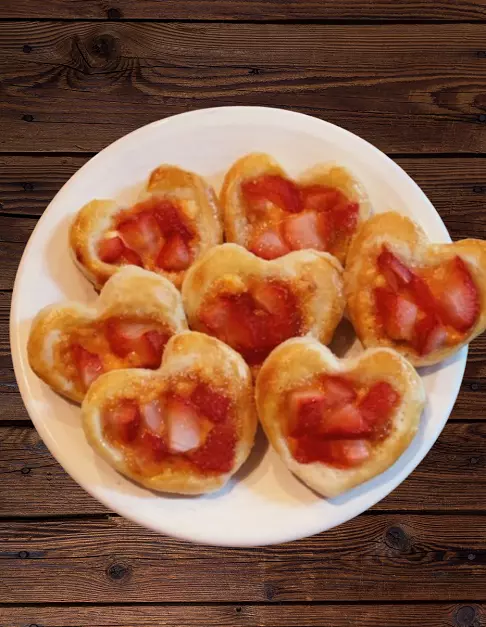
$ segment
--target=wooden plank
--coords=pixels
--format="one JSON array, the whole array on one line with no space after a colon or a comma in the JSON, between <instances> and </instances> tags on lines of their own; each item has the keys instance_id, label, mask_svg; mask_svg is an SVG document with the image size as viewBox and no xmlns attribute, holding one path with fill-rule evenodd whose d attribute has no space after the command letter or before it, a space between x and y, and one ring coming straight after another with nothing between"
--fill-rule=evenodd
<instances>
[{"instance_id":1,"label":"wooden plank","mask_svg":"<svg viewBox=\"0 0 486 627\"><path fill-rule=\"evenodd\" d=\"M3 603L87 603L220 602L233 603L246 602L373 601L483 601L486 588L486 517L478 515L397 515L380 514L361 516L321 535L284 545L259 549L228 549L190 545L143 529L122 518L46 521L0 522L0 590Z\"/></svg>"},{"instance_id":2,"label":"wooden plank","mask_svg":"<svg viewBox=\"0 0 486 627\"><path fill-rule=\"evenodd\" d=\"M223 627L229 625L279 627L320 627L324 626L343 627L404 627L423 624L425 615L427 627L484 627L486 623L486 604L432 603L425 606L414 604L385 605L373 604L336 605L332 604L318 605L305 604L281 605L246 605L194 606L189 605L169 606L137 606L133 607L113 606L96 606L0 607L0 623L6 627L24 627L28 625L40 625L47 627L146 627Z\"/></svg>"},{"instance_id":3,"label":"wooden plank","mask_svg":"<svg viewBox=\"0 0 486 627\"><path fill-rule=\"evenodd\" d=\"M486 147L486 116L483 111L486 70L484 58L484 27L480 24L387 25L251 24L214 24L156 23L4 22L0 34L0 73L4 96L0 111L0 151L95 151L146 122L196 108L226 105L267 105L293 109L332 121L366 138L387 152L483 152Z\"/></svg>"},{"instance_id":4,"label":"wooden plank","mask_svg":"<svg viewBox=\"0 0 486 627\"><path fill-rule=\"evenodd\" d=\"M384 511L422 510L427 511L486 511L486 423L449 423L433 448L426 458L406 481L373 509ZM35 430L30 428L10 427L0 427L0 516L43 516L86 513L94 514L107 512L105 508L90 497L70 478L51 456Z\"/></svg>"},{"instance_id":5,"label":"wooden plank","mask_svg":"<svg viewBox=\"0 0 486 627\"><path fill-rule=\"evenodd\" d=\"M486 8L484 0L442 0L435 2L421 0L402 2L392 2L388 0L375 0L371 3L364 0L328 0L324 3L313 0L288 0L284 3L278 0L186 0L182 3L178 0L138 0L134 2L130 0L85 0L81 3L67 0L51 0L41 3L35 0L18 0L14 3L7 2L0 4L0 18L101 19L160 19L221 20L250 20L255 21L300 19L313 20L341 19L355 21L361 19L398 20L425 20L429 19L450 20L481 20L486 18Z\"/></svg>"}]
</instances>

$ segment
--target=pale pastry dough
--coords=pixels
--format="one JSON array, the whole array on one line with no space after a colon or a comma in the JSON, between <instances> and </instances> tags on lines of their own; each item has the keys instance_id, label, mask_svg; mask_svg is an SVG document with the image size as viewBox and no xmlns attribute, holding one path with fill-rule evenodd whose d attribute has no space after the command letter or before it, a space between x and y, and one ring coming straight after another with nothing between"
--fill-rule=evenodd
<instances>
[{"instance_id":1,"label":"pale pastry dough","mask_svg":"<svg viewBox=\"0 0 486 627\"><path fill-rule=\"evenodd\" d=\"M426 398L422 381L412 366L396 352L390 349L369 349L357 357L339 360L328 349L312 338L296 338L287 341L275 349L264 362L256 381L256 400L259 417L269 441L291 471L309 486L324 496L334 497L382 473L394 463L408 447L416 433ZM345 375L367 386L379 381L388 382L400 394L401 400L391 419L391 429L386 438L374 445L370 458L358 466L344 469L320 462L300 463L291 454L285 435L286 414L285 395L290 391L298 388L322 374Z\"/></svg>"},{"instance_id":2,"label":"pale pastry dough","mask_svg":"<svg viewBox=\"0 0 486 627\"><path fill-rule=\"evenodd\" d=\"M195 332L187 331L171 338L167 344L160 369L155 371L127 369L110 372L101 376L91 387L82 405L82 419L86 437L97 453L118 471L142 485L154 490L184 494L201 494L217 490L222 487L246 460L253 446L257 423L250 370L241 357L227 345L214 338ZM201 472L188 462L184 456L172 456L158 474L146 476L136 471L127 460L129 452L108 442L103 432L101 410L108 403L121 399L132 399L141 403L147 403L167 391L172 393L199 380L223 391L231 400L234 413L233 417L236 434L236 442L233 463L230 471L221 473L215 472L207 473Z\"/></svg>"},{"instance_id":3,"label":"pale pastry dough","mask_svg":"<svg viewBox=\"0 0 486 627\"><path fill-rule=\"evenodd\" d=\"M186 275L182 288L182 294L184 306L190 328L201 331L205 330L199 316L201 307L207 298L211 299L222 293L239 293L247 291L248 283L255 279L263 281L279 280L287 284L295 296L299 307L302 322L299 335L311 334L325 344L330 342L336 328L342 317L345 303L342 280L342 268L338 260L329 254L310 250L295 251L281 258L270 261L261 259L237 244L228 243L211 249L193 265Z\"/></svg>"},{"instance_id":4,"label":"pale pastry dough","mask_svg":"<svg viewBox=\"0 0 486 627\"><path fill-rule=\"evenodd\" d=\"M432 365L439 362L453 354L485 330L486 324L486 242L474 239L468 239L446 244L434 244L430 242L421 227L409 218L394 212L387 212L373 217L360 228L352 242L348 255L345 277L345 287L349 315L358 336L366 347L387 346L396 349L416 366ZM377 321L374 301L373 290L380 280L377 259L384 246L412 270L416 267L422 269L437 266L458 256L465 262L479 293L479 314L475 323L456 344L444 346L425 355L420 355L406 343L393 341L383 331Z\"/></svg>"},{"instance_id":5,"label":"pale pastry dough","mask_svg":"<svg viewBox=\"0 0 486 627\"><path fill-rule=\"evenodd\" d=\"M196 235L189 245L194 260L208 249L222 242L223 238L219 206L213 189L203 178L195 174L170 165L161 165L151 173L145 190L137 201L139 203L154 199L174 202ZM123 266L103 262L98 255L98 244L107 232L111 236L117 235L113 228L113 219L120 212L127 209L113 200L92 200L77 213L70 230L70 247L75 263L98 290L106 281ZM152 260L146 269L155 271L172 281L179 288L186 270L167 271L155 266Z\"/></svg>"},{"instance_id":6,"label":"pale pastry dough","mask_svg":"<svg viewBox=\"0 0 486 627\"><path fill-rule=\"evenodd\" d=\"M222 207L226 240L248 248L252 231L252 225L248 217L240 186L245 180L257 178L264 175L276 175L289 178L287 174L271 156L263 153L251 153L237 160L226 174L220 195L220 201ZM310 185L321 185L335 188L344 193L350 202L359 202L358 226L371 215L371 205L366 191L360 182L345 168L335 163L326 163L314 166L297 180L297 184ZM336 255L341 263L345 262L349 242Z\"/></svg>"},{"instance_id":7,"label":"pale pastry dough","mask_svg":"<svg viewBox=\"0 0 486 627\"><path fill-rule=\"evenodd\" d=\"M51 305L41 310L33 320L27 347L30 366L39 377L57 392L80 403L86 393L72 375L71 365L61 357L69 343L71 333L84 324L115 317L139 319L159 326L170 336L188 328L180 294L173 284L163 277L133 266L127 266L122 269L107 282L94 305L89 306L76 302L69 302ZM110 355L110 362L103 364L111 368L129 367L129 361Z\"/></svg>"}]
</instances>

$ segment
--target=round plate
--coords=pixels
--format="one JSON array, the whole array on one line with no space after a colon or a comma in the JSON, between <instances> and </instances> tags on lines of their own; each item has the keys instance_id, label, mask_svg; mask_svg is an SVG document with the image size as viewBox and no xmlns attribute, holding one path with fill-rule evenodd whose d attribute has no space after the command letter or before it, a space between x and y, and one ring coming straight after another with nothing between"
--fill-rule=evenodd
<instances>
[{"instance_id":1,"label":"round plate","mask_svg":"<svg viewBox=\"0 0 486 627\"><path fill-rule=\"evenodd\" d=\"M224 173L236 159L249 152L260 151L273 155L291 175L296 175L317 163L334 160L350 168L364 182L376 213L392 208L417 220L431 239L437 242L450 242L448 233L437 212L421 190L403 170L377 149L362 139L338 127L305 115L277 109L250 107L224 107L186 113L148 125L117 141L94 157L71 178L52 201L39 221L27 245L18 270L13 294L10 329L14 368L23 400L37 430L55 458L80 485L108 508L151 529L191 541L218 545L251 546L284 542L321 532L349 520L370 507L387 495L410 474L427 453L444 427L457 395L465 366L467 349L461 350L453 359L421 372L427 390L428 402L418 434L405 454L385 473L333 500L321 499L292 475L260 435L250 458L234 479L221 492L201 497L182 497L161 495L139 487L121 476L95 454L85 440L78 407L64 400L38 379L27 364L26 344L32 317L45 305L66 299L90 302L96 298L95 292L71 261L67 248L69 221L78 209L92 198L115 197L128 202L134 199L151 170L165 161L205 176L219 189Z\"/></svg>"}]
</instances>

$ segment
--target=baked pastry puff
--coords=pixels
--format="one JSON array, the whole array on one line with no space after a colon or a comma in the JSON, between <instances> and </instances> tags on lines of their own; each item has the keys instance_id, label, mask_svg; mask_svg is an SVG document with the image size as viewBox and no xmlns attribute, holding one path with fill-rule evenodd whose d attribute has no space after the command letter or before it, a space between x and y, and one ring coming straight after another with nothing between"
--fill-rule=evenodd
<instances>
[{"instance_id":1,"label":"baked pastry puff","mask_svg":"<svg viewBox=\"0 0 486 627\"><path fill-rule=\"evenodd\" d=\"M145 191L133 207L120 207L114 200L93 200L80 210L71 226L70 235L70 247L76 264L98 290L121 267L128 264L138 266L159 273L180 287L185 271L204 251L222 242L222 229L217 201L213 190L200 176L171 165L162 165L151 173Z\"/></svg>"},{"instance_id":2,"label":"baked pastry puff","mask_svg":"<svg viewBox=\"0 0 486 627\"><path fill-rule=\"evenodd\" d=\"M256 380L256 400L259 417L269 441L291 471L309 486L323 496L334 497L382 473L394 463L408 447L417 431L426 398L422 381L412 366L394 350L385 348L370 349L355 358L339 359L315 339L306 337L288 340L273 351L264 363Z\"/></svg>"},{"instance_id":3,"label":"baked pastry puff","mask_svg":"<svg viewBox=\"0 0 486 627\"><path fill-rule=\"evenodd\" d=\"M121 368L159 368L165 344L172 335L187 329L187 325L180 293L166 278L136 267L128 266L122 269L107 282L94 305L89 306L76 302L67 302L49 306L40 311L33 321L27 347L30 366L39 377L57 392L80 403L92 382L104 372Z\"/></svg>"},{"instance_id":4,"label":"baked pastry puff","mask_svg":"<svg viewBox=\"0 0 486 627\"><path fill-rule=\"evenodd\" d=\"M336 164L323 164L315 166L297 181L291 180L277 162L267 154L254 153L245 156L237 161L226 174L220 197L223 212L226 237L227 241L238 243L264 259L274 259L291 251L309 248L329 252L337 257L341 263L345 262L349 242L358 225L368 218L371 209L369 199L363 187L347 169Z\"/></svg>"},{"instance_id":5,"label":"baked pastry puff","mask_svg":"<svg viewBox=\"0 0 486 627\"><path fill-rule=\"evenodd\" d=\"M109 372L100 377L91 387L82 405L82 419L86 437L95 450L114 468L136 482L153 490L186 494L201 494L220 489L246 460L252 448L257 424L250 370L241 357L229 347L216 339L200 333L186 331L170 339L165 350L161 367L155 371L129 369Z\"/></svg>"},{"instance_id":6,"label":"baked pastry puff","mask_svg":"<svg viewBox=\"0 0 486 627\"><path fill-rule=\"evenodd\" d=\"M228 243L212 249L197 261L187 273L182 288L183 301L190 328L218 337L241 353L249 365L256 370L273 348L290 337L311 334L327 344L331 341L334 331L342 317L345 303L342 280L342 269L338 261L329 254L310 250L295 251L279 259L269 261L261 259L239 245Z\"/></svg>"},{"instance_id":7,"label":"baked pastry puff","mask_svg":"<svg viewBox=\"0 0 486 627\"><path fill-rule=\"evenodd\" d=\"M421 228L409 218L394 212L375 215L361 227L350 248L345 276L345 283L349 315L359 338L366 347L383 346L393 347L417 366L435 364L450 356L486 329L486 241L469 239L447 244L432 244Z\"/></svg>"}]
</instances>

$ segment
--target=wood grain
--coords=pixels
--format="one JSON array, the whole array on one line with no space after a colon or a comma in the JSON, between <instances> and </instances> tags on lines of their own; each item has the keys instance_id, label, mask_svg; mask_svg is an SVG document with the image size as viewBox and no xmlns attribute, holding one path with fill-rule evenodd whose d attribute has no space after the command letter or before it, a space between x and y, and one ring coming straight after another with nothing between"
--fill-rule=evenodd
<instances>
[{"instance_id":1,"label":"wood grain","mask_svg":"<svg viewBox=\"0 0 486 627\"><path fill-rule=\"evenodd\" d=\"M302 19L311 20L347 19L355 21L361 19L397 20L424 20L429 19L452 20L473 20L486 18L486 6L484 0L443 0L431 2L424 0L393 2L389 0L375 0L371 3L364 0L328 0L324 2L313 0L288 0L284 3L278 0L183 0L136 0L84 0L80 3L73 0L50 0L46 3L35 0L16 0L16 2L5 2L0 5L0 18L122 19L178 19L201 20L253 20L257 21Z\"/></svg>"},{"instance_id":2,"label":"wood grain","mask_svg":"<svg viewBox=\"0 0 486 627\"><path fill-rule=\"evenodd\" d=\"M298 110L333 122L359 134L387 152L448 153L452 152L481 153L486 147L484 28L481 24L385 25L356 26L305 24L213 24L92 22L88 23L24 22L4 22L0 31L0 73L3 95L0 105L0 151L95 151L141 125L166 116L203 107L230 105L266 105Z\"/></svg>"},{"instance_id":3,"label":"wood grain","mask_svg":"<svg viewBox=\"0 0 486 627\"><path fill-rule=\"evenodd\" d=\"M138 627L224 627L230 625L253 627L257 625L268 627L320 627L324 626L341 627L407 627L426 623L427 627L484 627L486 623L486 606L482 604L447 603L443 604L434 603L423 606L414 604L386 605L371 604L337 605L332 604L318 605L302 604L286 605L240 605L198 606L185 605L173 606L148 606L138 605L133 607L109 606L89 606L12 607L0 608L0 623L6 627L23 627L37 625L45 627Z\"/></svg>"},{"instance_id":4,"label":"wood grain","mask_svg":"<svg viewBox=\"0 0 486 627\"><path fill-rule=\"evenodd\" d=\"M429 511L486 511L486 464L486 423L449 423L426 458L406 481L375 507L376 510L402 511L407 509ZM76 485L51 456L35 430L30 428L10 427L0 427L0 516L44 516L86 513L91 514L103 513L107 510L95 501Z\"/></svg>"},{"instance_id":5,"label":"wood grain","mask_svg":"<svg viewBox=\"0 0 486 627\"><path fill-rule=\"evenodd\" d=\"M0 522L0 590L3 603L87 603L197 602L340 601L420 601L483 601L486 587L486 517L478 515L440 515L379 514L361 516L321 535L289 544L258 549L230 549L194 546L147 531L121 518L51 521Z\"/></svg>"}]
</instances>

